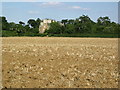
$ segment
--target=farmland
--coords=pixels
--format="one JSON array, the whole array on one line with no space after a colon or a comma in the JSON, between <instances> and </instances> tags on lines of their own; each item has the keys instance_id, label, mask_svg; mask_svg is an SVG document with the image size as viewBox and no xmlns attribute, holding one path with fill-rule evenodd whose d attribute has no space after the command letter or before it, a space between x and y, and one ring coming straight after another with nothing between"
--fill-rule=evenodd
<instances>
[{"instance_id":1,"label":"farmland","mask_svg":"<svg viewBox=\"0 0 120 90\"><path fill-rule=\"evenodd\" d=\"M118 86L118 58L117 53L118 55L118 49L117 38L78 38L46 37L3 37L2 42L2 59L3 87L12 88L117 88Z\"/></svg>"}]
</instances>

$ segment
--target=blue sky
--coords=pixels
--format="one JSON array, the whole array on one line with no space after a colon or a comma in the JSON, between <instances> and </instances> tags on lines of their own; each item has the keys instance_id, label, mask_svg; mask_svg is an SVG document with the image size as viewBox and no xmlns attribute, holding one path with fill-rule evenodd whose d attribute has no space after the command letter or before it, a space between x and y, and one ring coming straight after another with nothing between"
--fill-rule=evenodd
<instances>
[{"instance_id":1,"label":"blue sky","mask_svg":"<svg viewBox=\"0 0 120 90\"><path fill-rule=\"evenodd\" d=\"M3 2L2 5L2 16L6 16L8 21L10 22L14 22L19 23L17 22L22 21L27 22L29 18L30 19L36 19L38 18L43 19L48 18L58 20L66 19L66 18L70 19L74 19L79 17L80 16L84 14L84 15L88 15L93 21L97 21L97 18L101 16L109 16L111 20L111 21L118 22L118 3L116 2Z\"/></svg>"}]
</instances>

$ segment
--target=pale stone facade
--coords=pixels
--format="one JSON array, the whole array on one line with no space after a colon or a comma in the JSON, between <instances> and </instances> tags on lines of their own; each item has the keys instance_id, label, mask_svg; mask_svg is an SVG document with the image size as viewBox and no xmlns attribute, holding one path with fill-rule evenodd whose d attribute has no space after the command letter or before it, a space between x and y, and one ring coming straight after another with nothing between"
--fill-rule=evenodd
<instances>
[{"instance_id":1,"label":"pale stone facade","mask_svg":"<svg viewBox=\"0 0 120 90\"><path fill-rule=\"evenodd\" d=\"M43 20L43 23L52 23L52 20Z\"/></svg>"},{"instance_id":2,"label":"pale stone facade","mask_svg":"<svg viewBox=\"0 0 120 90\"><path fill-rule=\"evenodd\" d=\"M47 30L48 30L50 26L50 23L55 22L54 20L47 19L43 20L43 23L42 21L39 27L39 33L44 33L46 29Z\"/></svg>"}]
</instances>

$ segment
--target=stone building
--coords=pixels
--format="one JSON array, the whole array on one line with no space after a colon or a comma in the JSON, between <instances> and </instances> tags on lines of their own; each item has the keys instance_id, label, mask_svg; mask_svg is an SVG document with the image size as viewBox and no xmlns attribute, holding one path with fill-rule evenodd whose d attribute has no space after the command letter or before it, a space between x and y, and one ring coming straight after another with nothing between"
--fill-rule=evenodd
<instances>
[{"instance_id":1,"label":"stone building","mask_svg":"<svg viewBox=\"0 0 120 90\"><path fill-rule=\"evenodd\" d=\"M46 29L47 30L48 30L50 26L50 22L51 23L56 21L49 19L44 19L46 20L42 20L44 21L40 23L39 29L39 33L44 33Z\"/></svg>"}]
</instances>

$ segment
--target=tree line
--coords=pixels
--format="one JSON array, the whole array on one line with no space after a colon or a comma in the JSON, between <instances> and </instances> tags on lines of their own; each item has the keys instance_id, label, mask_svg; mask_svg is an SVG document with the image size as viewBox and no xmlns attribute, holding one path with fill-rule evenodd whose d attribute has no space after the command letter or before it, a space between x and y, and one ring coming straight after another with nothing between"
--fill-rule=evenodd
<instances>
[{"instance_id":1,"label":"tree line","mask_svg":"<svg viewBox=\"0 0 120 90\"><path fill-rule=\"evenodd\" d=\"M0 18L2 25L2 35L3 37L12 36L34 36L38 34L39 32L39 27L41 20L39 18L35 20L33 19L29 19L26 25L23 21L19 21L19 24L17 24L13 22L8 23L8 20L7 22L6 17L0 17L1 19Z\"/></svg>"},{"instance_id":2,"label":"tree line","mask_svg":"<svg viewBox=\"0 0 120 90\"><path fill-rule=\"evenodd\" d=\"M46 30L44 34L40 34L39 31L39 26L42 21L41 19L37 18L36 20L32 19L28 19L27 24L23 23L25 22L19 21L19 24L17 24L13 22L8 23L8 20L7 22L6 17L0 17L1 19L0 18L2 25L2 35L3 37L12 36L55 36L59 37L60 36L65 37L69 36L67 37L118 37L118 35L120 31L120 24L113 22L111 22L110 18L106 16L104 17L99 17L97 20L97 22L92 21L87 15L83 15L78 18L74 19L64 19L58 22L52 22L50 25L50 26L49 30Z\"/></svg>"}]
</instances>

